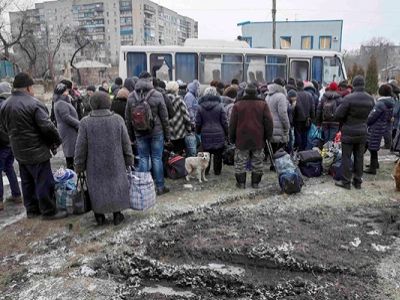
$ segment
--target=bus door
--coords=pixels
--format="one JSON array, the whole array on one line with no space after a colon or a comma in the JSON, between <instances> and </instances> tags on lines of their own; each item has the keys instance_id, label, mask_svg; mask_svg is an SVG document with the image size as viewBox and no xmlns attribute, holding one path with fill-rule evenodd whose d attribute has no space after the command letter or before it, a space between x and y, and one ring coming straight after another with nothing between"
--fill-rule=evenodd
<instances>
[{"instance_id":1,"label":"bus door","mask_svg":"<svg viewBox=\"0 0 400 300\"><path fill-rule=\"evenodd\" d=\"M290 76L296 80L300 79L303 80L310 80L310 59L306 58L290 58L290 73L289 71Z\"/></svg>"}]
</instances>

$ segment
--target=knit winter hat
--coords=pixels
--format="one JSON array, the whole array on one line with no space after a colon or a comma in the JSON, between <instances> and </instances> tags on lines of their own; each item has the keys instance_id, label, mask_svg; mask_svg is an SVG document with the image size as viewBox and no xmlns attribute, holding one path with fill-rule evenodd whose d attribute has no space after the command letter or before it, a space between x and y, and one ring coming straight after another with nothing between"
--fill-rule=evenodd
<instances>
[{"instance_id":1,"label":"knit winter hat","mask_svg":"<svg viewBox=\"0 0 400 300\"><path fill-rule=\"evenodd\" d=\"M33 85L34 83L32 78L26 73L21 72L15 76L13 84L13 88L25 88Z\"/></svg>"},{"instance_id":2,"label":"knit winter hat","mask_svg":"<svg viewBox=\"0 0 400 300\"><path fill-rule=\"evenodd\" d=\"M118 77L117 77L114 82L116 85L121 86L123 83L122 78Z\"/></svg>"},{"instance_id":3,"label":"knit winter hat","mask_svg":"<svg viewBox=\"0 0 400 300\"><path fill-rule=\"evenodd\" d=\"M338 86L336 82L334 82L334 81L330 83L328 89L331 91L336 91L338 90Z\"/></svg>"},{"instance_id":4,"label":"knit winter hat","mask_svg":"<svg viewBox=\"0 0 400 300\"><path fill-rule=\"evenodd\" d=\"M215 87L211 86L207 88L206 88L204 92L204 96L217 96L218 94L217 89Z\"/></svg>"},{"instance_id":5,"label":"knit winter hat","mask_svg":"<svg viewBox=\"0 0 400 300\"><path fill-rule=\"evenodd\" d=\"M0 97L6 97L10 96L11 92L11 85L7 82L1 82L0 85Z\"/></svg>"},{"instance_id":6,"label":"knit winter hat","mask_svg":"<svg viewBox=\"0 0 400 300\"><path fill-rule=\"evenodd\" d=\"M363 76L359 75L358 75L356 76L355 76L352 82L352 84L354 88L357 87L364 87L365 85L365 81Z\"/></svg>"},{"instance_id":7,"label":"knit winter hat","mask_svg":"<svg viewBox=\"0 0 400 300\"><path fill-rule=\"evenodd\" d=\"M70 80L64 79L59 82L65 84L67 88L71 90L73 86L72 82Z\"/></svg>"},{"instance_id":8,"label":"knit winter hat","mask_svg":"<svg viewBox=\"0 0 400 300\"><path fill-rule=\"evenodd\" d=\"M124 87L120 89L117 94L116 98L119 99L127 99L129 95L129 90L126 88Z\"/></svg>"},{"instance_id":9,"label":"knit winter hat","mask_svg":"<svg viewBox=\"0 0 400 300\"><path fill-rule=\"evenodd\" d=\"M293 90L289 90L287 94L288 99L289 98L292 98L297 97L297 92L296 91L292 89Z\"/></svg>"},{"instance_id":10,"label":"knit winter hat","mask_svg":"<svg viewBox=\"0 0 400 300\"><path fill-rule=\"evenodd\" d=\"M339 87L342 88L346 89L348 87L348 83L347 80L342 80L341 82L340 80Z\"/></svg>"}]
</instances>

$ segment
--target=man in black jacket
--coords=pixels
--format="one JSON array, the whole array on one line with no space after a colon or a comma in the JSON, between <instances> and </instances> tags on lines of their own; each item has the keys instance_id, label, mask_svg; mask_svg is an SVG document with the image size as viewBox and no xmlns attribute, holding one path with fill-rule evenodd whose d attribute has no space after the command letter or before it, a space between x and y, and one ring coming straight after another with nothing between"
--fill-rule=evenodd
<instances>
[{"instance_id":1,"label":"man in black jacket","mask_svg":"<svg viewBox=\"0 0 400 300\"><path fill-rule=\"evenodd\" d=\"M56 128L49 118L48 111L45 105L33 97L33 81L28 74L20 73L15 77L13 84L14 90L11 95L2 106L0 112L0 120L2 127L9 137L11 146L16 159L19 163L22 189L23 196L28 218L32 218L41 214L43 219L49 220L66 217L66 212L57 212L54 192L55 184L50 164L51 155L50 150L55 151L62 142Z\"/></svg>"},{"instance_id":2,"label":"man in black jacket","mask_svg":"<svg viewBox=\"0 0 400 300\"><path fill-rule=\"evenodd\" d=\"M298 93L297 91L297 100L296 105L294 111L293 118L295 133L295 147L300 151L305 150L307 145L307 134L312 122L315 117L315 105L312 97L310 93L304 91L304 82L298 79L297 84Z\"/></svg>"},{"instance_id":3,"label":"man in black jacket","mask_svg":"<svg viewBox=\"0 0 400 300\"><path fill-rule=\"evenodd\" d=\"M345 97L342 103L337 109L334 118L342 124L342 158L343 178L341 182L336 182L335 185L346 189L351 189L351 182L356 189L361 189L363 170L363 164L365 144L367 139L367 122L368 116L374 106L374 100L369 94L365 92L365 82L363 76L356 76L353 80L352 84L354 88L353 92ZM352 183L352 166L351 157L353 153L354 159L354 174Z\"/></svg>"}]
</instances>

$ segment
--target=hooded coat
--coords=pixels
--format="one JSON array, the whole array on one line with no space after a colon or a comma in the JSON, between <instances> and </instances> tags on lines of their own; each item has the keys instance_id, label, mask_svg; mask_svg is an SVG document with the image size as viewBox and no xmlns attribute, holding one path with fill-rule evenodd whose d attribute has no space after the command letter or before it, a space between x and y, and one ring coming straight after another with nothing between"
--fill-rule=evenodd
<instances>
[{"instance_id":1,"label":"hooded coat","mask_svg":"<svg viewBox=\"0 0 400 300\"><path fill-rule=\"evenodd\" d=\"M196 80L193 81L193 82L188 85L188 91L184 97L184 101L187 107L189 114L190 119L192 124L194 124L195 123L196 115L198 107L198 92L200 87L200 83Z\"/></svg>"},{"instance_id":2,"label":"hooded coat","mask_svg":"<svg viewBox=\"0 0 400 300\"><path fill-rule=\"evenodd\" d=\"M227 96L221 96L221 98L227 117L228 123L229 123L231 116L232 109L235 102L235 99Z\"/></svg>"},{"instance_id":3,"label":"hooded coat","mask_svg":"<svg viewBox=\"0 0 400 300\"><path fill-rule=\"evenodd\" d=\"M288 114L289 103L285 95L285 88L277 84L273 83L273 84L268 85L268 94L266 98L267 103L273 118L273 132L271 142L276 143L287 143L289 139L290 122Z\"/></svg>"},{"instance_id":4,"label":"hooded coat","mask_svg":"<svg viewBox=\"0 0 400 300\"><path fill-rule=\"evenodd\" d=\"M315 104L312 95L308 92L303 91L305 90L299 90L297 93L297 99L293 117L295 123L300 122L307 122L307 118L313 120L315 116Z\"/></svg>"},{"instance_id":5,"label":"hooded coat","mask_svg":"<svg viewBox=\"0 0 400 300\"><path fill-rule=\"evenodd\" d=\"M379 151L381 142L382 139L389 127L390 129L390 121L393 115L394 101L391 97L383 97L379 98L373 109L370 113L368 117L367 123L368 127L368 149L374 151Z\"/></svg>"},{"instance_id":6,"label":"hooded coat","mask_svg":"<svg viewBox=\"0 0 400 300\"><path fill-rule=\"evenodd\" d=\"M93 211L96 213L108 213L117 212L130 207L129 198L129 185L126 173L126 169L133 164L133 159L132 150L126 127L122 118L108 109L102 108L93 110L88 117L86 117L81 121L76 145L75 156L75 167L78 172L86 171L88 188Z\"/></svg>"},{"instance_id":7,"label":"hooded coat","mask_svg":"<svg viewBox=\"0 0 400 300\"><path fill-rule=\"evenodd\" d=\"M208 95L201 98L199 102L198 111L196 117L196 130L197 134L201 134L201 138L204 151L211 150L215 150L223 148L225 144L225 138L228 134L228 123L226 113L222 104L219 96Z\"/></svg>"},{"instance_id":8,"label":"hooded coat","mask_svg":"<svg viewBox=\"0 0 400 300\"><path fill-rule=\"evenodd\" d=\"M61 137L63 150L65 157L74 157L76 140L77 138L80 121L79 121L77 112L71 103L70 97L61 95L57 95L59 96L54 100L54 112L56 121L58 125L58 130Z\"/></svg>"},{"instance_id":9,"label":"hooded coat","mask_svg":"<svg viewBox=\"0 0 400 300\"><path fill-rule=\"evenodd\" d=\"M154 121L154 126L152 132L140 132L135 130L132 123L132 114L131 114L133 105L140 100L136 97L142 93L148 94L147 93L154 89L153 86L152 80L148 78L139 79L135 85L135 89L136 93L131 93L129 94L125 112L125 118L128 131L130 137L132 141L135 140L135 137L145 137L154 136L158 135L163 134L165 139L168 140L170 135L169 128L169 124L168 113L164 99L163 95L159 92L154 90L151 96L148 100L149 105L150 105Z\"/></svg>"},{"instance_id":10,"label":"hooded coat","mask_svg":"<svg viewBox=\"0 0 400 300\"><path fill-rule=\"evenodd\" d=\"M354 88L353 92L345 97L341 105L337 109L335 115L335 119L341 123L342 143L353 144L362 144L366 143L367 133L367 120L370 113L374 106L374 99L367 93L365 91L364 87L359 86Z\"/></svg>"}]
</instances>

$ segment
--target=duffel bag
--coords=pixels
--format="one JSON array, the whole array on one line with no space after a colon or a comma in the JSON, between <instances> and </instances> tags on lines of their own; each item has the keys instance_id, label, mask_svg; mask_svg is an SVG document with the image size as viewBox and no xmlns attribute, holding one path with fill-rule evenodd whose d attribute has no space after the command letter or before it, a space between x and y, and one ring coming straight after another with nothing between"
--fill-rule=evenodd
<instances>
[{"instance_id":1,"label":"duffel bag","mask_svg":"<svg viewBox=\"0 0 400 300\"><path fill-rule=\"evenodd\" d=\"M296 171L296 167L291 157L287 152L282 149L279 149L274 155L274 159L275 169L278 175L279 174L288 173L292 173Z\"/></svg>"},{"instance_id":2,"label":"duffel bag","mask_svg":"<svg viewBox=\"0 0 400 300\"><path fill-rule=\"evenodd\" d=\"M181 156L177 155L172 157L167 161L166 168L166 173L168 178L173 179L177 179L185 177L187 174L185 166L185 158Z\"/></svg>"},{"instance_id":3,"label":"duffel bag","mask_svg":"<svg viewBox=\"0 0 400 300\"><path fill-rule=\"evenodd\" d=\"M279 184L281 188L282 192L286 193L287 194L292 194L300 192L304 183L302 178L298 170L296 170L292 172L285 172L279 175Z\"/></svg>"},{"instance_id":4,"label":"duffel bag","mask_svg":"<svg viewBox=\"0 0 400 300\"><path fill-rule=\"evenodd\" d=\"M232 166L234 165L234 161L235 153L236 148L234 144L227 144L225 147L225 148L222 155L223 159L223 163L226 165Z\"/></svg>"},{"instance_id":5,"label":"duffel bag","mask_svg":"<svg viewBox=\"0 0 400 300\"><path fill-rule=\"evenodd\" d=\"M332 165L329 171L329 173L333 178L334 180L339 181L343 180L344 179L343 176L344 172L343 171L342 160L339 160L332 164ZM351 168L353 168L353 161L351 161Z\"/></svg>"},{"instance_id":6,"label":"duffel bag","mask_svg":"<svg viewBox=\"0 0 400 300\"><path fill-rule=\"evenodd\" d=\"M311 162L320 162L322 161L322 157L319 151L317 150L308 150L304 151L298 152L298 157L300 162L304 163Z\"/></svg>"},{"instance_id":7,"label":"duffel bag","mask_svg":"<svg viewBox=\"0 0 400 300\"><path fill-rule=\"evenodd\" d=\"M320 177L322 174L322 166L321 161L315 161L313 162L300 162L299 165L300 170L303 175L309 178L316 177Z\"/></svg>"},{"instance_id":8,"label":"duffel bag","mask_svg":"<svg viewBox=\"0 0 400 300\"><path fill-rule=\"evenodd\" d=\"M146 210L152 207L156 204L156 195L154 183L150 172L138 172L131 170L128 174L128 179L130 187L129 186L130 206L133 210L139 210L141 211Z\"/></svg>"}]
</instances>

